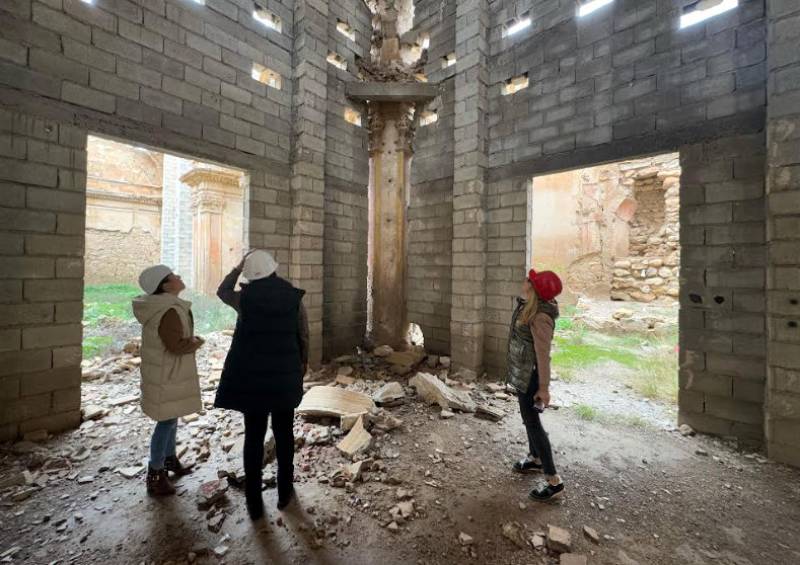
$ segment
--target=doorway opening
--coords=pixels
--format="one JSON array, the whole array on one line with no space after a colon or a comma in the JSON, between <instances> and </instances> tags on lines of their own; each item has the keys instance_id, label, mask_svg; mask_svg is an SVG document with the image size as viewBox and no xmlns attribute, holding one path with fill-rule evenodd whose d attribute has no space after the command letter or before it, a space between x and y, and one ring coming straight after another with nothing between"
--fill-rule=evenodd
<instances>
[{"instance_id":1,"label":"doorway opening","mask_svg":"<svg viewBox=\"0 0 800 565\"><path fill-rule=\"evenodd\" d=\"M535 269L558 272L564 284L553 354L553 367L565 399L585 418L623 419L637 425L674 425L677 409L678 373L678 340L680 161L676 152L535 177L530 185L528 255Z\"/></svg>"},{"instance_id":2,"label":"doorway opening","mask_svg":"<svg viewBox=\"0 0 800 565\"><path fill-rule=\"evenodd\" d=\"M193 302L196 334L202 335L231 329L235 323L235 312L216 299L215 292L224 274L239 261L247 245L246 204L249 177L242 171L101 137L89 136L87 143L87 187L84 268L85 272L83 357L84 367L97 365L126 348L133 349L142 331L131 312L131 299L142 293L138 285L138 275L147 266L163 263L181 275L188 288L180 297Z\"/></svg>"}]
</instances>

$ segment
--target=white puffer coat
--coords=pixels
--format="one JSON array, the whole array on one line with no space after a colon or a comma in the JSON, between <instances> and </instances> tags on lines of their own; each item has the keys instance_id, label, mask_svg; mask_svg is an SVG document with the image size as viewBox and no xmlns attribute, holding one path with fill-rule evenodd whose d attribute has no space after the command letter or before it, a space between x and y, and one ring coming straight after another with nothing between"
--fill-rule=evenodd
<instances>
[{"instance_id":1,"label":"white puffer coat","mask_svg":"<svg viewBox=\"0 0 800 565\"><path fill-rule=\"evenodd\" d=\"M190 314L191 303L183 300L171 294L166 293L158 295L144 295L133 299L133 312L138 321L142 324L141 369L141 406L144 413L154 420L159 421L175 418L202 411L202 400L196 363L195 354L176 355L168 351L159 335L159 327L162 317L168 310L173 309L179 314L183 327L183 336L187 338L192 336L192 324Z\"/></svg>"}]
</instances>

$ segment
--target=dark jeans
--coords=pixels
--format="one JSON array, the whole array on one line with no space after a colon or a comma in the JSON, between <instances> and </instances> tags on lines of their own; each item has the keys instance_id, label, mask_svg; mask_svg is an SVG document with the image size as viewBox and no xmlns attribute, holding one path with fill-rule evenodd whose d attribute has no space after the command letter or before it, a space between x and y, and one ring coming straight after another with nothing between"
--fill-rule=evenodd
<instances>
[{"instance_id":1,"label":"dark jeans","mask_svg":"<svg viewBox=\"0 0 800 565\"><path fill-rule=\"evenodd\" d=\"M521 415L526 429L528 439L530 455L541 460L543 467L543 472L547 475L556 475L557 473L554 463L551 446L549 440L548 435L544 429L541 420L541 414L534 408L534 397L538 389L538 375L534 374L526 394L518 393L518 397Z\"/></svg>"},{"instance_id":2,"label":"dark jeans","mask_svg":"<svg viewBox=\"0 0 800 565\"><path fill-rule=\"evenodd\" d=\"M279 496L290 491L293 481L294 440L293 429L294 409L284 410L249 412L244 413L245 431L244 454L245 488L247 498L261 497L262 474L264 451L264 443L267 427L268 418L272 413L272 428L275 438L277 461L278 466L277 477Z\"/></svg>"}]
</instances>

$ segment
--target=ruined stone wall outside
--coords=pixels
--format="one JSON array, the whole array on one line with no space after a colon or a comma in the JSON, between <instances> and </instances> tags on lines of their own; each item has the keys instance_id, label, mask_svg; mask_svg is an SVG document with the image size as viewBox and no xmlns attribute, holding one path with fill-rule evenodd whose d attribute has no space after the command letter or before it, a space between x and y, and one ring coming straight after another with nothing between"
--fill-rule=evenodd
<instances>
[{"instance_id":1,"label":"ruined stone wall outside","mask_svg":"<svg viewBox=\"0 0 800 565\"><path fill-rule=\"evenodd\" d=\"M768 0L769 29L769 97L767 139L768 147L767 169L769 270L767 291L768 311L768 370L766 429L768 455L777 460L800 466L800 52L800 4L792 0Z\"/></svg>"},{"instance_id":2,"label":"ruined stone wall outside","mask_svg":"<svg viewBox=\"0 0 800 565\"><path fill-rule=\"evenodd\" d=\"M370 13L362 0L337 0L329 5L330 17L328 21L328 54L335 53L344 58L347 64L346 71L326 62L327 72L325 182L325 223L323 248L324 278L323 326L324 340L323 357L327 359L352 352L362 341L366 332L367 314L367 254L369 221L368 198L369 166L367 120L366 106L347 99L345 95L345 83L358 80L357 58L369 58L369 49L372 30ZM345 21L354 28L356 40L352 41L336 30L337 18ZM361 114L362 125L358 126L344 121L345 108L353 108Z\"/></svg>"},{"instance_id":3,"label":"ruined stone wall outside","mask_svg":"<svg viewBox=\"0 0 800 565\"><path fill-rule=\"evenodd\" d=\"M411 191L409 200L407 302L409 322L419 324L424 336L426 349L434 353L450 354L450 320L452 281L452 240L453 236L452 203L454 156L455 95L454 66L442 69L442 58L455 50L455 1L425 1L415 3L415 26L408 35L413 39L424 33L430 37L430 43L425 71L429 81L441 81L441 94L423 109L437 112L438 120L430 125L417 127L411 170Z\"/></svg>"},{"instance_id":4,"label":"ruined stone wall outside","mask_svg":"<svg viewBox=\"0 0 800 565\"><path fill-rule=\"evenodd\" d=\"M145 267L160 262L161 205L163 154L92 136L87 147L87 204L85 266L85 284L119 283L135 285L140 272Z\"/></svg>"},{"instance_id":5,"label":"ruined stone wall outside","mask_svg":"<svg viewBox=\"0 0 800 565\"><path fill-rule=\"evenodd\" d=\"M269 30L252 19L252 3L139 1L87 4L77 0L54 3L20 0L0 3L0 34L3 46L0 64L0 103L16 110L0 112L0 130L7 143L0 144L0 225L3 260L0 267L0 438L12 438L31 429L59 430L79 423L84 230L86 198L86 138L89 131L239 168L250 173L249 236L251 245L271 249L281 264L281 274L286 275L295 259L290 254L293 195L289 182L293 13L290 5L268 0L267 7L283 17L284 33ZM280 91L251 79L252 62L268 65L286 77Z\"/></svg>"}]
</instances>

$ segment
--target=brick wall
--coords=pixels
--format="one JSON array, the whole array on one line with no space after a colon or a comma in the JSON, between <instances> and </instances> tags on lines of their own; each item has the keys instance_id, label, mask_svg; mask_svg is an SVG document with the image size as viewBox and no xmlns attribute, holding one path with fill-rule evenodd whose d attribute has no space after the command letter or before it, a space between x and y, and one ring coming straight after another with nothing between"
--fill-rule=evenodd
<instances>
[{"instance_id":1,"label":"brick wall","mask_svg":"<svg viewBox=\"0 0 800 565\"><path fill-rule=\"evenodd\" d=\"M293 14L291 6L268 0L267 7L283 17L284 34L269 30L252 19L252 3L209 0L204 6L189 2L96 0L92 5L75 0L52 2L19 0L0 3L0 105L16 109L1 112L0 176L1 254L0 295L3 311L0 320L0 389L2 396L0 436L5 439L34 428L61 429L79 422L81 329L87 132L94 132L243 169L250 174L248 213L250 245L272 249L284 274L302 258L290 256L290 239L293 232L292 204L299 197L291 191L288 166L291 129ZM283 75L283 90L272 89L250 77L253 61L269 66ZM321 323L314 337L319 341Z\"/></svg>"},{"instance_id":2,"label":"brick wall","mask_svg":"<svg viewBox=\"0 0 800 565\"><path fill-rule=\"evenodd\" d=\"M766 428L768 453L774 458L800 467L800 94L800 58L797 53L800 42L800 4L791 0L768 0L769 29L769 80L767 184L768 204L769 273L767 295L769 348Z\"/></svg>"},{"instance_id":3,"label":"brick wall","mask_svg":"<svg viewBox=\"0 0 800 565\"><path fill-rule=\"evenodd\" d=\"M429 126L417 127L411 169L411 184L408 215L408 263L407 268L408 316L409 322L418 324L423 332L426 349L441 354L450 354L450 321L452 282L453 195L455 104L455 65L443 70L441 59L455 50L455 1L427 1L415 2L415 28L407 34L414 40L422 33L428 33L430 43L425 71L430 81L441 81L441 95L426 106L425 110L437 112L438 120Z\"/></svg>"},{"instance_id":4,"label":"brick wall","mask_svg":"<svg viewBox=\"0 0 800 565\"><path fill-rule=\"evenodd\" d=\"M763 410L766 357L764 294L767 262L765 243L764 184L765 135L761 134L734 137L683 147L681 151L681 220L680 369L679 420L705 432L734 437L759 445L763 439Z\"/></svg>"},{"instance_id":5,"label":"brick wall","mask_svg":"<svg viewBox=\"0 0 800 565\"><path fill-rule=\"evenodd\" d=\"M367 289L368 195L369 167L366 106L348 100L345 95L345 82L357 80L358 69L355 58L369 58L369 44L372 31L370 12L362 0L338 0L330 3L329 12L337 16L328 19L328 52L340 55L347 63L346 71L327 63L326 139L325 170L325 236L323 245L324 289L323 331L325 335L323 357L328 358L352 352L362 341L366 331L367 313ZM337 17L345 20L356 32L356 42L352 41L336 30ZM344 115L346 107L352 107L362 114L362 127L345 122Z\"/></svg>"}]
</instances>

